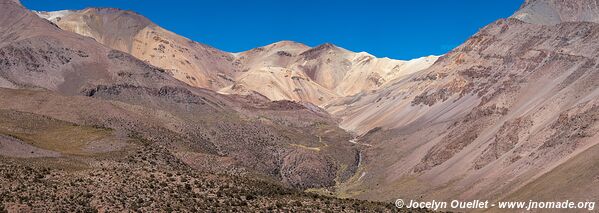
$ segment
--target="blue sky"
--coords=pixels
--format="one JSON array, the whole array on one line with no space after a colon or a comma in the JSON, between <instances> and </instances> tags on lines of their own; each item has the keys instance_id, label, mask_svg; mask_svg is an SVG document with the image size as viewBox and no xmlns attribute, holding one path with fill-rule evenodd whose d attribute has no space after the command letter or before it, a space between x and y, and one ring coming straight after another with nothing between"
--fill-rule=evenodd
<instances>
[{"instance_id":1,"label":"blue sky","mask_svg":"<svg viewBox=\"0 0 599 213\"><path fill-rule=\"evenodd\" d=\"M237 52L283 40L293 40L313 46L329 42L353 51L365 51L377 56L399 59L409 59L429 55L440 55L456 47L484 26L500 18L506 18L519 8L523 0L431 0L427 1L415 0L258 0L251 1L213 0L70 0L21 0L26 7L35 10L81 9L87 7L113 7L135 11L149 18L160 26L196 41L207 44L226 51Z\"/></svg>"}]
</instances>

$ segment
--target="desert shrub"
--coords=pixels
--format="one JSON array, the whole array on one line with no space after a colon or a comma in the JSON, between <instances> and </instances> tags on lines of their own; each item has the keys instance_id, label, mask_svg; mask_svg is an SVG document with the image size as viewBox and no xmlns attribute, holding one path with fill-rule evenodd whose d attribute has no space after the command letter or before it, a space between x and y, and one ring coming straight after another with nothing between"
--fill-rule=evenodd
<instances>
[{"instance_id":1,"label":"desert shrub","mask_svg":"<svg viewBox=\"0 0 599 213\"><path fill-rule=\"evenodd\" d=\"M8 213L8 212L5 208L4 204L1 202L0 203L0 213Z\"/></svg>"}]
</instances>

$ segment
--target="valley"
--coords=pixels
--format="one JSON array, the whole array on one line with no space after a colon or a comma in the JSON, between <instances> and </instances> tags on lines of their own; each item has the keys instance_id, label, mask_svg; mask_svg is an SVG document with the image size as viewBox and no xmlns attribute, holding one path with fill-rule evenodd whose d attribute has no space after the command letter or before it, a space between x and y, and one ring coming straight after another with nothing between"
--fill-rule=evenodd
<instances>
[{"instance_id":1,"label":"valley","mask_svg":"<svg viewBox=\"0 0 599 213\"><path fill-rule=\"evenodd\" d=\"M515 200L599 200L599 167L595 166L599 139L599 21L599 2L594 0L528 0L511 16L490 23L460 45L443 55L404 60L377 57L365 52L353 52L330 43L312 47L293 41L282 41L236 53L227 52L186 38L161 27L137 12L111 8L88 8L80 10L31 11L15 0L0 0L0 184L0 209L13 212L64 211L289 211L378 212L417 211L396 208L393 203L398 198L429 200L474 199L496 201Z\"/></svg>"}]
</instances>

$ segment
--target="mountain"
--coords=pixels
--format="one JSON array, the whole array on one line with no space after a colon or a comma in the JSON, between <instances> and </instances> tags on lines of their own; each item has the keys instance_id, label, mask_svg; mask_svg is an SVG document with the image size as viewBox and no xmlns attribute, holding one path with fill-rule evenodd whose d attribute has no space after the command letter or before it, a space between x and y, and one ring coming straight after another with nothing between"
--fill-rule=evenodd
<instances>
[{"instance_id":1,"label":"mountain","mask_svg":"<svg viewBox=\"0 0 599 213\"><path fill-rule=\"evenodd\" d=\"M419 71L428 67L434 63L438 57L434 56L425 57L408 61L395 60L386 58L377 58L365 52L355 53L328 43L311 48L299 43L288 41L283 41L237 54L236 62L241 65L242 75L238 77L235 84L220 90L221 92L232 94L247 91L255 91L273 100L290 100L303 101L321 105L337 98L350 96L366 91L379 89L389 82L399 79L411 73Z\"/></svg>"},{"instance_id":2,"label":"mountain","mask_svg":"<svg viewBox=\"0 0 599 213\"><path fill-rule=\"evenodd\" d=\"M150 64L164 69L177 79L193 86L215 89L230 85L232 75L235 70L232 64L234 57L230 54L200 43L195 42L164 29L158 26L146 18L134 12L111 8L89 8L76 11L67 10L51 12L36 12L39 16L50 20L64 30L93 38L97 41L111 48L128 53Z\"/></svg>"},{"instance_id":3,"label":"mountain","mask_svg":"<svg viewBox=\"0 0 599 213\"><path fill-rule=\"evenodd\" d=\"M325 100L329 100L338 97L333 92L312 80L303 71L291 68L291 65L297 62L296 56L311 48L306 45L290 41L283 41L257 48L244 52L238 53L235 62L239 67L241 74L237 76L233 85L220 89L219 92L226 94L246 94L249 92L257 92L272 100L292 100L303 101L318 104Z\"/></svg>"},{"instance_id":4,"label":"mountain","mask_svg":"<svg viewBox=\"0 0 599 213\"><path fill-rule=\"evenodd\" d=\"M327 113L311 105L285 101L270 101L257 94L245 96L233 95L227 96L208 90L191 86L174 78L168 71L148 64L123 51L112 49L91 38L67 31L29 11L16 1L0 0L0 164L0 210L17 211L102 211L153 210L223 211L248 209L258 211L276 207L312 211L318 206L327 206L332 209L390 209L387 204L340 200L303 192L296 189L329 187L350 177L359 163L359 149L349 142L352 136L336 126L337 122Z\"/></svg>"},{"instance_id":5,"label":"mountain","mask_svg":"<svg viewBox=\"0 0 599 213\"><path fill-rule=\"evenodd\" d=\"M48 90L48 99L37 99L45 105L25 104L27 99L21 98L18 103L2 105L11 109L52 117L78 124L95 125L139 135L147 140L163 143L177 156L215 159L226 158L228 162L279 178L292 185L310 187L323 184L331 185L336 176L340 164L345 164L348 173L356 158L342 156L344 162L339 162L327 155L317 156L338 145L332 152L345 150L351 153L353 148L347 141L350 135L336 127L335 121L326 114L292 102L273 102L257 97L224 96L208 90L192 87L170 76L166 71L147 64L123 52L107 48L88 37L66 32L19 6L10 3L2 5L2 32L0 36L0 78L12 89ZM303 183L304 172L299 172L303 167L295 165L290 168L282 165L306 163L316 159L323 167L311 164L312 175L316 175L314 169L323 169L326 177L310 179L325 182ZM79 108L78 103L85 104L89 98L97 100L98 111L105 101L109 105L99 113ZM316 154L305 147L318 147L325 146ZM306 114L302 119L293 118L294 113ZM74 95L88 98L63 98ZM121 112L130 115L124 116L115 112ZM256 164L249 162L263 162Z\"/></svg>"},{"instance_id":6,"label":"mountain","mask_svg":"<svg viewBox=\"0 0 599 213\"><path fill-rule=\"evenodd\" d=\"M592 22L599 23L599 14L596 13L599 11L599 1L593 0L572 0L568 1L560 0L526 0L520 10L515 13L512 17L530 23L546 25L554 25L565 22Z\"/></svg>"},{"instance_id":7,"label":"mountain","mask_svg":"<svg viewBox=\"0 0 599 213\"><path fill-rule=\"evenodd\" d=\"M599 157L599 30L597 0L528 0L511 17L490 23L458 47L440 57L432 56L406 61L375 57L365 52L356 53L329 43L313 47L291 41L283 41L238 53L228 53L181 37L158 26L139 14L118 9L92 8L76 11L30 12L16 1L0 0L0 184L0 210L23 211L92 211L161 210L166 211L321 211L320 207L336 211L395 211L389 202L399 198L420 200L561 201L599 200L599 168L596 163ZM383 202L371 202L327 197L323 195Z\"/></svg>"},{"instance_id":8,"label":"mountain","mask_svg":"<svg viewBox=\"0 0 599 213\"><path fill-rule=\"evenodd\" d=\"M362 135L354 141L370 146L364 152L362 165L354 177L340 189L339 195L365 199L392 200L398 197L420 197L424 200L471 199L510 200L534 200L597 199L596 182L599 170L590 159L598 155L599 129L599 77L596 48L599 41L599 23L578 21L579 9L584 8L589 14L598 12L592 4L580 5L591 1L548 1L528 1L512 18L498 20L486 26L460 46L443 56L429 68L411 75L382 89L338 100L326 106L327 110L342 119L341 126ZM560 11L561 22L554 24L538 24L537 20L530 17L548 17L553 16L549 11ZM545 10L531 10L536 5L552 5ZM529 19L521 16L525 13L530 14Z\"/></svg>"},{"instance_id":9,"label":"mountain","mask_svg":"<svg viewBox=\"0 0 599 213\"><path fill-rule=\"evenodd\" d=\"M137 58L168 71L176 78L193 86L217 90L224 94L250 94L256 92L272 100L290 100L307 102L320 105L334 99L380 88L387 83L426 68L433 64L438 57L434 56L425 57L408 61L394 60L386 58L377 58L365 52L355 53L331 44L325 44L312 48L300 43L289 41L283 41L235 54L224 52L179 36L156 25L146 18L133 12L109 8L89 8L84 10L74 11L35 12L41 17L51 21L64 30L91 37L109 47L129 53Z\"/></svg>"}]
</instances>

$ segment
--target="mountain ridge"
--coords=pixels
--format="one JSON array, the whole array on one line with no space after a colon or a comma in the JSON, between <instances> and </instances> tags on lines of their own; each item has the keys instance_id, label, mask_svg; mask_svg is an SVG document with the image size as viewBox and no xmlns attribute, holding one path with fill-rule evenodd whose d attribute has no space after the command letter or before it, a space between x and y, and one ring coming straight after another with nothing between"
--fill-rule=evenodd
<instances>
[{"instance_id":1,"label":"mountain ridge","mask_svg":"<svg viewBox=\"0 0 599 213\"><path fill-rule=\"evenodd\" d=\"M12 1L0 6L0 88L0 126L0 144L11 144L28 157L45 156L72 162L92 170L142 168L146 170L229 172L235 175L257 176L302 190L313 190L338 197L391 202L399 197L426 200L474 199L495 201L514 200L599 200L599 168L593 160L599 155L599 24L595 22L596 0L527 0L512 17L491 22L447 54L404 61L376 57L364 52L353 52L328 43L312 47L294 41L282 41L238 53L228 53L187 39L140 19L139 15L116 9L92 9L33 14ZM77 141L62 137L65 129L82 135ZM111 152L121 151L112 158L94 154ZM89 158L73 157L73 153L94 156ZM115 147L96 146L108 141Z\"/></svg>"},{"instance_id":2,"label":"mountain ridge","mask_svg":"<svg viewBox=\"0 0 599 213\"><path fill-rule=\"evenodd\" d=\"M191 86L174 78L165 70L148 64L124 52L107 47L90 38L61 29L11 1L3 0L0 11L0 85L7 88L0 100L3 110L32 113L22 118L26 121L37 117L48 118L71 123L65 126L80 125L94 129L104 129L125 141L122 148L131 146L140 148L139 144L129 144L126 140L145 143L142 147L156 151L169 160L161 163L175 163L167 166L186 167L209 172L231 172L239 174L257 174L280 181L284 185L302 188L319 187L334 184L335 180L344 179L351 175L356 159L351 155L342 155L338 152L355 153L356 149L346 142L350 135L336 126L336 121L327 114L310 106L287 101L272 102L257 96L223 95L210 90ZM18 135L11 126L1 126L10 124L0 123L0 134ZM95 146L87 146L91 141L75 141L86 149L95 150ZM120 151L132 159L136 153L118 149L107 152ZM67 161L75 160L67 152L60 155ZM28 143L44 145L48 138L40 141L34 140ZM90 158L89 167L94 168L94 159ZM305 147L317 147L319 151L315 152ZM294 117L295 113L303 114L301 118ZM86 154L95 154L77 150Z\"/></svg>"},{"instance_id":3,"label":"mountain ridge","mask_svg":"<svg viewBox=\"0 0 599 213\"><path fill-rule=\"evenodd\" d=\"M93 38L97 41L111 48L129 53L136 57L153 65L165 69L178 79L193 86L214 89L230 84L229 78L234 69L231 63L233 59L232 55L209 46L192 41L160 27L145 17L135 12L112 8L88 8L81 10L76 10L52 12L35 11L41 18L48 18L64 30Z\"/></svg>"},{"instance_id":4,"label":"mountain ridge","mask_svg":"<svg viewBox=\"0 0 599 213\"><path fill-rule=\"evenodd\" d=\"M439 56L430 56L408 61L396 60L385 58L377 58L365 52L355 53L330 43L326 43L315 47L309 47L300 43L283 41L241 52L236 54L236 62L242 66L240 70L244 72L236 83L219 91L223 93L230 94L247 90L253 90L267 96L272 100L294 100L314 103L322 106L329 102L338 98L354 95L358 93L377 89L408 74L422 70L433 64Z\"/></svg>"},{"instance_id":5,"label":"mountain ridge","mask_svg":"<svg viewBox=\"0 0 599 213\"><path fill-rule=\"evenodd\" d=\"M599 1L593 0L571 0L567 1L561 0L527 0L521 7L512 17L530 23L548 25L554 25L565 22L590 22L599 23Z\"/></svg>"},{"instance_id":6,"label":"mountain ridge","mask_svg":"<svg viewBox=\"0 0 599 213\"><path fill-rule=\"evenodd\" d=\"M555 25L531 23L513 18L498 20L484 27L464 43L442 57L428 69L414 74L402 81L379 90L339 100L324 107L342 120L340 125L361 135L358 141L373 146L364 153L366 159L354 178L341 189L341 195L348 194L364 199L393 200L394 196L382 198L381 195L423 196L426 200L451 198L500 200L523 196L514 192L527 193L526 199L569 199L567 195L555 195L554 191L568 191L569 196L596 199L599 194L588 191L574 192L572 183L552 187L551 192L536 191L530 194L531 182L539 184L538 177L553 177L552 181L575 180L579 173L599 174L597 169L571 171L567 174L558 168L572 163L577 155L586 151L595 152L599 141L599 115L593 109L598 107L599 93L596 45L599 41L599 25L593 22L577 21L561 22ZM593 187L592 177L577 180L577 186ZM366 190L379 185L396 187L380 187L372 191Z\"/></svg>"},{"instance_id":7,"label":"mountain ridge","mask_svg":"<svg viewBox=\"0 0 599 213\"><path fill-rule=\"evenodd\" d=\"M176 78L191 85L219 91L225 94L248 94L252 92L258 92L272 100L292 100L323 105L331 100L369 90L378 89L385 83L409 73L421 70L431 65L436 60L437 56L428 56L419 60L405 61L382 58L377 58L365 52L355 53L329 43L325 43L314 47L292 41L281 41L237 53L228 53L184 38L161 28L137 13L133 13L133 18L123 14L132 13L116 9L106 9L88 8L77 11L35 12L40 16L53 22L65 30L92 37L98 41L112 48L127 52L153 65L167 70ZM155 35L148 38L147 34Z\"/></svg>"}]
</instances>

